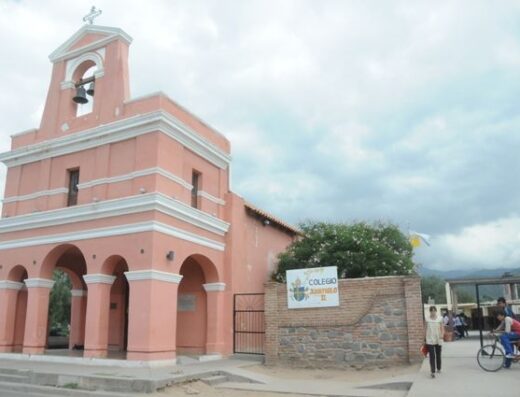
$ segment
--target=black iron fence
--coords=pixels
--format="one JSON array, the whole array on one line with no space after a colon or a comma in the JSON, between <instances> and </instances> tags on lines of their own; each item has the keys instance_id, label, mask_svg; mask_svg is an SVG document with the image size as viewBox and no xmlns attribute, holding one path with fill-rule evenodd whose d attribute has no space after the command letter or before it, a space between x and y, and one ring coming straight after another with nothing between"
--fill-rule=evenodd
<instances>
[{"instance_id":1,"label":"black iron fence","mask_svg":"<svg viewBox=\"0 0 520 397\"><path fill-rule=\"evenodd\" d=\"M264 354L265 323L264 316L264 293L243 293L234 295L234 353L259 354Z\"/></svg>"}]
</instances>

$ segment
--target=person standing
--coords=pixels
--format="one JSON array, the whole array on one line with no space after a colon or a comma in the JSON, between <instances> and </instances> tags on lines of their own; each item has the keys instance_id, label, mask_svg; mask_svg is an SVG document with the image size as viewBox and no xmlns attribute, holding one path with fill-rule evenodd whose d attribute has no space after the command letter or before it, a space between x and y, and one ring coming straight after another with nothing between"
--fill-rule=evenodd
<instances>
[{"instance_id":1,"label":"person standing","mask_svg":"<svg viewBox=\"0 0 520 397\"><path fill-rule=\"evenodd\" d=\"M441 373L441 354L444 331L443 320L438 314L435 306L430 306L429 310L429 314L426 318L426 343L428 350L431 372L431 377L435 379L435 373Z\"/></svg>"}]
</instances>

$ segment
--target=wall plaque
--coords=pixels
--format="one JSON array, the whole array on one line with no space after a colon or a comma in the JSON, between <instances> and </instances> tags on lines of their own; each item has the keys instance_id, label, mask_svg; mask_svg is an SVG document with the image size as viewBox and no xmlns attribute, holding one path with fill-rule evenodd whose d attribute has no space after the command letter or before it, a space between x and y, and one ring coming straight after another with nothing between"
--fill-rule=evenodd
<instances>
[{"instance_id":1,"label":"wall plaque","mask_svg":"<svg viewBox=\"0 0 520 397\"><path fill-rule=\"evenodd\" d=\"M196 295L192 294L179 294L178 297L178 308L177 308L179 312L194 312L196 309Z\"/></svg>"}]
</instances>

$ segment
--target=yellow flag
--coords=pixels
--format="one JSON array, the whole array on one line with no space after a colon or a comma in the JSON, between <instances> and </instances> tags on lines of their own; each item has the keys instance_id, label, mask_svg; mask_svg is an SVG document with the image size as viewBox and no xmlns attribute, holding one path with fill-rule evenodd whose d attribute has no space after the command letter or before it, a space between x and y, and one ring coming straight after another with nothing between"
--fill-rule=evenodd
<instances>
[{"instance_id":1,"label":"yellow flag","mask_svg":"<svg viewBox=\"0 0 520 397\"><path fill-rule=\"evenodd\" d=\"M420 246L421 244L421 240L420 236L416 235L411 235L409 238L409 240L413 248L416 248Z\"/></svg>"}]
</instances>

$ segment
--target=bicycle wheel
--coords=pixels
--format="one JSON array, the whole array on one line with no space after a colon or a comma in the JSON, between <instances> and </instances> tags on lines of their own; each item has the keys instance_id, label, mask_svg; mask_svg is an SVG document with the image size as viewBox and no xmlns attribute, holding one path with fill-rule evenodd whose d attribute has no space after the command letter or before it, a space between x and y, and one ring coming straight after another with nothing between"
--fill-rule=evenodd
<instances>
[{"instance_id":1,"label":"bicycle wheel","mask_svg":"<svg viewBox=\"0 0 520 397\"><path fill-rule=\"evenodd\" d=\"M478 363L481 368L486 371L491 372L495 372L499 370L503 367L505 360L505 356L503 350L495 344L491 344L489 345L485 345L478 351L477 358Z\"/></svg>"}]
</instances>

